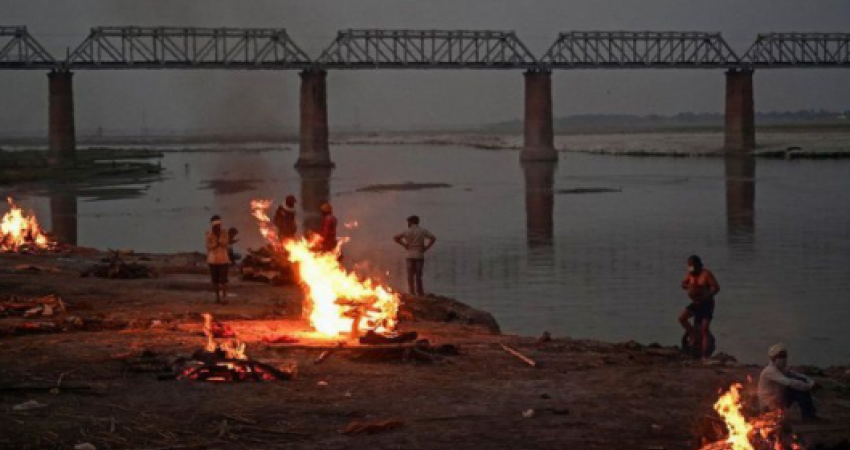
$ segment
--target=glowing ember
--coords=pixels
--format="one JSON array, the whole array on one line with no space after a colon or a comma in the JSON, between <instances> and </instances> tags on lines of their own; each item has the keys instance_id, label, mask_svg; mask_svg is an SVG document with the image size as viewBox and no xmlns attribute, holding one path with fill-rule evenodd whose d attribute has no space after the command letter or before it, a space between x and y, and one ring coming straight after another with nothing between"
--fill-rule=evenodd
<instances>
[{"instance_id":1,"label":"glowing ember","mask_svg":"<svg viewBox=\"0 0 850 450\"><path fill-rule=\"evenodd\" d=\"M702 447L702 450L804 450L803 446L799 443L795 435L783 431L783 417L781 412L769 412L749 420L742 414L740 392L743 387L739 384L733 384L727 392L721 396L715 404L714 408L725 422L729 435L724 441L712 443Z\"/></svg>"},{"instance_id":2,"label":"glowing ember","mask_svg":"<svg viewBox=\"0 0 850 450\"><path fill-rule=\"evenodd\" d=\"M310 324L320 333L329 337L337 337L341 332L374 330L380 332L386 332L394 329L400 300L398 294L370 279L360 277L341 266L338 260L340 247L346 240L341 240L334 252L321 252L317 250L316 240L311 241L304 239L279 241L266 212L272 202L264 200L256 200L251 203L254 216L259 220L261 233L276 250L283 252L291 263L296 265L302 285L306 289L305 308L310 311Z\"/></svg>"},{"instance_id":3,"label":"glowing ember","mask_svg":"<svg viewBox=\"0 0 850 450\"><path fill-rule=\"evenodd\" d=\"M29 216L25 216L20 208L15 205L11 197L8 197L8 202L11 210L5 214L0 222L0 251L11 251L15 252L19 251L22 247L31 246L38 248L46 248L50 246L50 241L42 231L34 215Z\"/></svg>"}]
</instances>

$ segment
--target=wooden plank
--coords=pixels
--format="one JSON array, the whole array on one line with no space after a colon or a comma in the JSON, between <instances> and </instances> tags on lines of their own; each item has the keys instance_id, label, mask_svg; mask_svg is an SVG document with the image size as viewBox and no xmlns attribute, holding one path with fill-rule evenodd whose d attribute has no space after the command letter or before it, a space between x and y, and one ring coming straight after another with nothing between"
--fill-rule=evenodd
<instances>
[{"instance_id":1,"label":"wooden plank","mask_svg":"<svg viewBox=\"0 0 850 450\"><path fill-rule=\"evenodd\" d=\"M317 365L322 363L325 360L331 355L333 351L331 350L325 350L312 362Z\"/></svg>"},{"instance_id":2,"label":"wooden plank","mask_svg":"<svg viewBox=\"0 0 850 450\"><path fill-rule=\"evenodd\" d=\"M504 344L500 344L501 348L506 352L514 356L522 361L532 367L537 367L538 363L530 358L524 355L517 350Z\"/></svg>"},{"instance_id":3,"label":"wooden plank","mask_svg":"<svg viewBox=\"0 0 850 450\"><path fill-rule=\"evenodd\" d=\"M420 344L413 342L411 343L387 344L378 344L370 345L364 344L342 345L320 345L298 344L265 344L266 348L277 350L303 350L324 351L328 350L337 351L348 351L352 350L359 351L382 350L417 348Z\"/></svg>"}]
</instances>

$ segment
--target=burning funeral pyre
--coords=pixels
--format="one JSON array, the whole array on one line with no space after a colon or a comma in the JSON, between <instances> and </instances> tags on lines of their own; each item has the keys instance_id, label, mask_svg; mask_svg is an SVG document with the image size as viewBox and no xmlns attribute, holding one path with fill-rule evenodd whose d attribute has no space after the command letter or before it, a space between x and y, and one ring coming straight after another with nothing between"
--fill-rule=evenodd
<instances>
[{"instance_id":1,"label":"burning funeral pyre","mask_svg":"<svg viewBox=\"0 0 850 450\"><path fill-rule=\"evenodd\" d=\"M742 412L741 398L740 393L742 386L738 384L733 384L728 391L721 396L714 405L714 408L724 421L729 434L726 439L703 446L700 450L803 450L804 448L795 435L791 434L784 425L782 412L769 412L748 420Z\"/></svg>"},{"instance_id":2,"label":"burning funeral pyre","mask_svg":"<svg viewBox=\"0 0 850 450\"><path fill-rule=\"evenodd\" d=\"M331 252L321 252L317 236L310 239L279 239L267 213L272 201L255 199L251 204L253 214L258 221L261 233L275 252L286 257L297 270L299 279L305 291L304 309L312 327L324 337L335 338L342 333L349 333L352 339L368 331L388 334L395 330L400 297L390 289L371 279L362 277L345 269L339 262L340 248L345 239Z\"/></svg>"},{"instance_id":3,"label":"burning funeral pyre","mask_svg":"<svg viewBox=\"0 0 850 450\"><path fill-rule=\"evenodd\" d=\"M21 209L16 205L11 197L7 198L10 210L4 214L0 223L0 251L21 253L42 250L50 249L55 246L43 231L39 225L35 215L25 215Z\"/></svg>"},{"instance_id":4,"label":"burning funeral pyre","mask_svg":"<svg viewBox=\"0 0 850 450\"><path fill-rule=\"evenodd\" d=\"M176 362L174 370L177 379L216 382L266 381L287 380L294 378L294 369L283 370L247 357L245 344L235 339L219 342L216 339L217 330L224 329L221 324L215 322L210 314L204 314L204 327L203 332L207 339L205 348L194 353L191 359ZM233 335L231 330L227 335Z\"/></svg>"}]
</instances>

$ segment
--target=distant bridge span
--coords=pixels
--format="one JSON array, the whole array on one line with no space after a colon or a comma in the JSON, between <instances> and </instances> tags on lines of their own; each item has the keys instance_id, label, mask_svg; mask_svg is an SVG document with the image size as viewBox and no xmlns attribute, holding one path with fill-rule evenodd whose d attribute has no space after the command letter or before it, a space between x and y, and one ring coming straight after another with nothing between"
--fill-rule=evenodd
<instances>
[{"instance_id":1,"label":"distant bridge span","mask_svg":"<svg viewBox=\"0 0 850 450\"><path fill-rule=\"evenodd\" d=\"M525 145L521 155L522 160L558 160L554 145L551 81L552 70L603 69L711 69L726 71L726 116L725 149L743 153L755 148L753 89L753 70L796 68L850 68L850 33L761 33L745 53L738 55L719 33L685 32L576 31L561 33L542 58L537 58L513 31L348 29L341 31L316 59L304 52L284 29L253 28L139 27L97 27L62 60L54 58L23 26L0 27L0 70L49 70L49 161L55 165L73 164L75 157L72 75L77 70L171 69L176 70L208 69L223 70L299 70L301 74L301 145L298 166L332 166L328 145L327 100L326 78L329 70L363 69L456 70L525 70Z\"/></svg>"}]
</instances>

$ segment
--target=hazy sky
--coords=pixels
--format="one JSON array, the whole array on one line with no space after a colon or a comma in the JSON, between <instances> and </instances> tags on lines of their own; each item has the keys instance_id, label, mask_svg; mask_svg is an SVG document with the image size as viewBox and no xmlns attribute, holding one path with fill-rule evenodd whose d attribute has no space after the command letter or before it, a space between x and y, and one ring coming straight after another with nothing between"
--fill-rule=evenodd
<instances>
[{"instance_id":1,"label":"hazy sky","mask_svg":"<svg viewBox=\"0 0 850 450\"><path fill-rule=\"evenodd\" d=\"M561 31L592 30L721 31L737 52L742 54L760 31L850 31L850 0L313 0L0 0L0 17L4 25L23 25L58 58L83 41L90 27L106 25L240 27L284 27L313 58L334 39L336 30L348 28L412 28L513 30L540 57ZM296 72L160 71L79 71L74 75L77 129L140 129L144 117L148 128L197 129L297 126L299 80ZM348 71L329 74L330 126L351 126L356 114L364 127L394 127L481 123L521 118L523 96L521 71ZM591 113L670 114L684 111L721 112L723 108L724 77L721 71L559 71L554 75L554 100L556 116ZM784 70L756 72L756 108L761 111L816 108L850 109L850 70ZM46 129L47 79L43 71L0 71L0 132L31 132Z\"/></svg>"}]
</instances>

